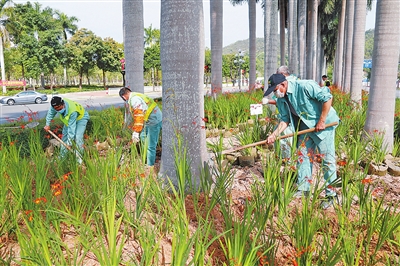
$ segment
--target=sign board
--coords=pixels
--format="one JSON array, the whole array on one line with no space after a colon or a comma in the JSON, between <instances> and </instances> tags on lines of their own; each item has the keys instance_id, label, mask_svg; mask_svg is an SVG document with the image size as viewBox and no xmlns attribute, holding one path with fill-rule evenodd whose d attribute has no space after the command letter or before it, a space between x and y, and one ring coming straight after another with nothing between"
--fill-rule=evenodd
<instances>
[{"instance_id":1,"label":"sign board","mask_svg":"<svg viewBox=\"0 0 400 266\"><path fill-rule=\"evenodd\" d=\"M253 115L258 115L263 113L263 108L262 104L250 104L250 114Z\"/></svg>"},{"instance_id":2,"label":"sign board","mask_svg":"<svg viewBox=\"0 0 400 266\"><path fill-rule=\"evenodd\" d=\"M372 59L364 59L363 64L363 68L372 68Z\"/></svg>"},{"instance_id":3,"label":"sign board","mask_svg":"<svg viewBox=\"0 0 400 266\"><path fill-rule=\"evenodd\" d=\"M26 86L26 81L14 81L0 80L0 86Z\"/></svg>"}]
</instances>

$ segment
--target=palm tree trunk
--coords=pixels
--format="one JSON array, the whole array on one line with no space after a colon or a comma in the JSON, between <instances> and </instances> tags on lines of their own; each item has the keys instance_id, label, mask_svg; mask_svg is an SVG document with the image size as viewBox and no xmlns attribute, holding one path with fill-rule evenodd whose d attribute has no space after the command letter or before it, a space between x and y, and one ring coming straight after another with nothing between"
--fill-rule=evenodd
<instances>
[{"instance_id":1,"label":"palm tree trunk","mask_svg":"<svg viewBox=\"0 0 400 266\"><path fill-rule=\"evenodd\" d=\"M336 86L340 88L341 88L342 83L343 63L344 38L345 17L346 13L345 11L346 5L346 0L342 0L342 6L338 30L338 36L335 54L335 61L334 70L333 81Z\"/></svg>"},{"instance_id":2,"label":"palm tree trunk","mask_svg":"<svg viewBox=\"0 0 400 266\"><path fill-rule=\"evenodd\" d=\"M277 25L278 21L278 0L266 0L264 7L264 68L264 77L265 83L267 83L269 76L276 72L277 66L277 57L278 35L278 29Z\"/></svg>"},{"instance_id":3,"label":"palm tree trunk","mask_svg":"<svg viewBox=\"0 0 400 266\"><path fill-rule=\"evenodd\" d=\"M253 90L255 88L256 74L256 0L248 0L249 14L249 62L250 60L249 78L248 80L249 90Z\"/></svg>"},{"instance_id":4,"label":"palm tree trunk","mask_svg":"<svg viewBox=\"0 0 400 266\"><path fill-rule=\"evenodd\" d=\"M297 14L298 10L297 9L297 0L291 0L293 1L289 1L288 8L288 22L289 20L288 27L288 55L289 63L288 65L291 73L294 73L298 74L299 73L298 54L298 36L297 21L298 23Z\"/></svg>"},{"instance_id":5,"label":"palm tree trunk","mask_svg":"<svg viewBox=\"0 0 400 266\"><path fill-rule=\"evenodd\" d=\"M130 88L134 92L144 93L143 63L144 59L144 31L143 8L143 0L123 0L123 25L124 41L125 63L125 79L126 83L125 86Z\"/></svg>"},{"instance_id":6,"label":"palm tree trunk","mask_svg":"<svg viewBox=\"0 0 400 266\"><path fill-rule=\"evenodd\" d=\"M306 73L306 28L307 6L307 2L303 0L299 0L298 13L298 32L299 54L299 77L301 78L305 77Z\"/></svg>"},{"instance_id":7,"label":"palm tree trunk","mask_svg":"<svg viewBox=\"0 0 400 266\"><path fill-rule=\"evenodd\" d=\"M346 45L344 56L344 65L343 82L342 87L344 92L350 92L350 82L352 69L351 68L352 66L351 61L352 57L353 41L354 17L354 8L355 2L353 1L347 1L346 4L346 27L345 25L346 30L345 43L346 41L345 47Z\"/></svg>"},{"instance_id":8,"label":"palm tree trunk","mask_svg":"<svg viewBox=\"0 0 400 266\"><path fill-rule=\"evenodd\" d=\"M398 64L400 41L400 1L378 1L376 7L376 15L374 39L374 50L373 50L371 79L369 100L366 123L364 129L369 133L379 132L384 134L384 140L383 147L387 152L391 152L393 148L394 117L396 93L395 86Z\"/></svg>"},{"instance_id":9,"label":"palm tree trunk","mask_svg":"<svg viewBox=\"0 0 400 266\"><path fill-rule=\"evenodd\" d=\"M223 0L210 0L210 22L211 44L211 93L213 98L216 99L217 95L222 93L222 61L223 39Z\"/></svg>"},{"instance_id":10,"label":"palm tree trunk","mask_svg":"<svg viewBox=\"0 0 400 266\"><path fill-rule=\"evenodd\" d=\"M362 83L361 81L363 77L363 67L365 44L365 29L367 10L367 0L358 0L354 10L354 21L355 19L354 27L352 57L352 67L350 87L350 93L352 102L359 108L361 107L362 91Z\"/></svg>"},{"instance_id":11,"label":"palm tree trunk","mask_svg":"<svg viewBox=\"0 0 400 266\"><path fill-rule=\"evenodd\" d=\"M204 40L204 18L202 0L161 0L161 21L160 56L163 73L162 78L163 89L162 94L163 101L162 152L162 163L160 171L161 175L170 179L175 188L179 181L179 174L176 170L176 163L186 163L190 169L190 173L185 172L186 178L191 178L193 188L197 189L200 184L199 178L202 174L202 170L207 161L206 141L204 126L204 90L203 86L205 49Z\"/></svg>"},{"instance_id":12,"label":"palm tree trunk","mask_svg":"<svg viewBox=\"0 0 400 266\"><path fill-rule=\"evenodd\" d=\"M280 65L286 65L286 58L285 39L286 17L285 1L279 1L279 11L280 17L279 15L280 27Z\"/></svg>"}]
</instances>

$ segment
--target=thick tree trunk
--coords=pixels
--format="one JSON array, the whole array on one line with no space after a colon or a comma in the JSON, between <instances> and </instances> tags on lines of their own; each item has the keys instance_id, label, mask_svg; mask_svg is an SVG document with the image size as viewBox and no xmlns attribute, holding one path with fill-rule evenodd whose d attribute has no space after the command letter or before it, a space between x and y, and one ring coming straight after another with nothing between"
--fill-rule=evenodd
<instances>
[{"instance_id":1,"label":"thick tree trunk","mask_svg":"<svg viewBox=\"0 0 400 266\"><path fill-rule=\"evenodd\" d=\"M286 19L286 15L285 2L283 1L279 1L279 17L280 29L279 27L280 35L280 65L287 65L286 60L285 37Z\"/></svg>"},{"instance_id":2,"label":"thick tree trunk","mask_svg":"<svg viewBox=\"0 0 400 266\"><path fill-rule=\"evenodd\" d=\"M378 1L376 8L376 15L374 39L374 48L373 52L369 102L365 127L365 131L371 134L375 132L379 132L384 134L384 142L382 148L387 150L387 152L391 152L393 148L394 117L396 93L395 85L398 68L398 64L400 41L400 1Z\"/></svg>"},{"instance_id":3,"label":"thick tree trunk","mask_svg":"<svg viewBox=\"0 0 400 266\"><path fill-rule=\"evenodd\" d=\"M354 7L355 3L356 2L348 0L350 1L346 1L346 27L345 25L346 30L345 43L344 64L343 81L342 88L344 92L350 92L350 82L352 70L351 68L352 66L352 58L353 40L354 18Z\"/></svg>"},{"instance_id":4,"label":"thick tree trunk","mask_svg":"<svg viewBox=\"0 0 400 266\"><path fill-rule=\"evenodd\" d=\"M202 0L161 0L161 63L163 72L162 79L163 89L162 93L163 103L162 152L162 165L159 173L166 178L170 179L173 185L177 186L181 178L191 179L193 187L197 188L200 184L200 176L208 158L206 149L204 121L204 92L203 87L205 46L204 41L204 18ZM183 163L189 165L190 173L185 172L183 177L181 171L177 173L176 163Z\"/></svg>"},{"instance_id":5,"label":"thick tree trunk","mask_svg":"<svg viewBox=\"0 0 400 266\"><path fill-rule=\"evenodd\" d=\"M298 10L297 9L297 0L291 0L293 1L289 1L288 10L288 22L289 20L288 27L288 56L289 62L288 66L291 73L296 73L297 76L299 72L299 63L298 48L299 50L298 43L298 30L297 25L298 21L297 14Z\"/></svg>"},{"instance_id":6,"label":"thick tree trunk","mask_svg":"<svg viewBox=\"0 0 400 266\"><path fill-rule=\"evenodd\" d=\"M125 63L125 86L130 88L134 92L144 93L143 60L144 62L144 31L143 8L143 0L123 0L123 27L124 41Z\"/></svg>"},{"instance_id":7,"label":"thick tree trunk","mask_svg":"<svg viewBox=\"0 0 400 266\"><path fill-rule=\"evenodd\" d=\"M346 0L342 0L342 7L340 17L337 42L335 54L335 63L334 68L333 83L338 87L341 89L342 82L343 64L343 59L344 37L344 33L345 21L346 9L345 11L346 4Z\"/></svg>"},{"instance_id":8,"label":"thick tree trunk","mask_svg":"<svg viewBox=\"0 0 400 266\"><path fill-rule=\"evenodd\" d=\"M210 23L211 45L211 92L214 99L216 98L218 94L222 93L222 61L223 39L223 0L210 0Z\"/></svg>"},{"instance_id":9,"label":"thick tree trunk","mask_svg":"<svg viewBox=\"0 0 400 266\"><path fill-rule=\"evenodd\" d=\"M248 12L249 16L249 59L250 63L249 76L248 82L249 90L253 90L255 88L256 74L256 0L248 0L248 4L249 8Z\"/></svg>"},{"instance_id":10,"label":"thick tree trunk","mask_svg":"<svg viewBox=\"0 0 400 266\"><path fill-rule=\"evenodd\" d=\"M362 93L362 89L363 67L365 44L365 31L367 8L367 0L359 0L355 6L354 13L354 17L355 21L354 25L352 61L350 87L351 100L357 107L361 107Z\"/></svg>"},{"instance_id":11,"label":"thick tree trunk","mask_svg":"<svg viewBox=\"0 0 400 266\"><path fill-rule=\"evenodd\" d=\"M306 60L306 29L307 7L307 2L304 0L300 0L299 2L298 19L299 17L298 26L298 30L299 52L299 77L302 78L306 76L306 65L307 67Z\"/></svg>"}]
</instances>

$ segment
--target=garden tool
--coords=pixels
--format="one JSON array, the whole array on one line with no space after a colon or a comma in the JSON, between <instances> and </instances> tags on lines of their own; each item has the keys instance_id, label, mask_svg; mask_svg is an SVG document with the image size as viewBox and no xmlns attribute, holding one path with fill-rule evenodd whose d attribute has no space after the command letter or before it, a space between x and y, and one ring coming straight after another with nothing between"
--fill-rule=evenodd
<instances>
[{"instance_id":1,"label":"garden tool","mask_svg":"<svg viewBox=\"0 0 400 266\"><path fill-rule=\"evenodd\" d=\"M79 153L78 151L75 151L69 146L53 132L50 130L46 131L48 132L57 140L69 151L75 153L76 156L80 164L82 162L82 158Z\"/></svg>"},{"instance_id":2,"label":"garden tool","mask_svg":"<svg viewBox=\"0 0 400 266\"><path fill-rule=\"evenodd\" d=\"M18 126L12 127L3 127L1 128L8 129L15 128L13 129L20 128L22 129L27 128L33 128L39 125L39 122L31 122L25 125Z\"/></svg>"},{"instance_id":3,"label":"garden tool","mask_svg":"<svg viewBox=\"0 0 400 266\"><path fill-rule=\"evenodd\" d=\"M256 143L249 144L235 148L228 150L222 151L222 155L232 153L243 149L252 147L265 144L267 143L267 140L262 140L264 141L254 142ZM277 136L276 140L285 139L296 135L300 135L308 133L313 132L315 131L315 127L307 129L296 132L295 132L281 136ZM326 124L326 128L337 125L339 123L337 122L334 122Z\"/></svg>"}]
</instances>

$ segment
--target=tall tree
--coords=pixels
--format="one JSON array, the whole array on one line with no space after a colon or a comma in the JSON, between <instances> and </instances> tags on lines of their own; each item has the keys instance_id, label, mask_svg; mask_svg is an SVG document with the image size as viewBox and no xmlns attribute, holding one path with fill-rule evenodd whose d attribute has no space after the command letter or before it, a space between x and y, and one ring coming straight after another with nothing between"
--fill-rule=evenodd
<instances>
[{"instance_id":1,"label":"tall tree","mask_svg":"<svg viewBox=\"0 0 400 266\"><path fill-rule=\"evenodd\" d=\"M249 57L250 61L249 78L249 89L254 89L255 85L256 75L256 6L257 0L230 0L230 2L234 5L241 4L247 1L249 9L248 8L249 24Z\"/></svg>"},{"instance_id":2,"label":"tall tree","mask_svg":"<svg viewBox=\"0 0 400 266\"><path fill-rule=\"evenodd\" d=\"M210 0L210 24L211 46L211 92L214 99L222 92L222 61L223 39L223 0Z\"/></svg>"},{"instance_id":3,"label":"tall tree","mask_svg":"<svg viewBox=\"0 0 400 266\"><path fill-rule=\"evenodd\" d=\"M249 24L249 60L250 64L249 73L249 81L248 79L249 90L253 90L255 88L256 74L256 6L257 0L248 0L248 4L249 10L248 8Z\"/></svg>"},{"instance_id":4,"label":"tall tree","mask_svg":"<svg viewBox=\"0 0 400 266\"><path fill-rule=\"evenodd\" d=\"M362 89L362 85L361 81L363 77L363 64L364 58L365 36L365 29L367 10L367 0L359 0L355 6L354 11L354 20L355 20L353 33L353 44L351 64L351 71L350 90L351 100L357 107L361 107Z\"/></svg>"},{"instance_id":5,"label":"tall tree","mask_svg":"<svg viewBox=\"0 0 400 266\"><path fill-rule=\"evenodd\" d=\"M4 9L5 5L11 1L9 0L0 0L0 58L1 76L1 80L6 80L5 73L4 54L4 45L8 40L8 33L4 25L4 22L2 18L4 14ZM4 95L7 91L6 92L6 87L4 84L2 87Z\"/></svg>"},{"instance_id":6,"label":"tall tree","mask_svg":"<svg viewBox=\"0 0 400 266\"><path fill-rule=\"evenodd\" d=\"M343 61L344 61L343 74L343 83L341 87L344 92L350 92L350 87L352 67L351 61L352 59L353 40L354 20L354 13L355 1L348 0L347 2L346 0L346 8L345 41L345 50L346 52L342 55L344 56Z\"/></svg>"},{"instance_id":7,"label":"tall tree","mask_svg":"<svg viewBox=\"0 0 400 266\"><path fill-rule=\"evenodd\" d=\"M125 74L126 80L125 85L135 92L144 93L143 63L144 57L144 30L143 7L143 0L122 0L123 16L123 35L124 41L125 63Z\"/></svg>"},{"instance_id":8,"label":"tall tree","mask_svg":"<svg viewBox=\"0 0 400 266\"><path fill-rule=\"evenodd\" d=\"M55 13L57 17L58 22L62 28L63 32L63 37L64 45L65 45L68 39L68 35L72 36L78 28L78 27L75 23L79 21L78 18L77 18L73 16L69 17L64 13L57 10ZM61 59L62 62L64 67L63 72L64 70L64 84L68 86L67 67L66 63L67 61L66 54L64 54L64 58Z\"/></svg>"},{"instance_id":9,"label":"tall tree","mask_svg":"<svg viewBox=\"0 0 400 266\"><path fill-rule=\"evenodd\" d=\"M107 71L112 72L116 72L120 70L120 59L123 55L123 47L113 39L111 38L106 38L100 42L99 49L96 54L97 55L96 60L96 64L99 69L102 70L102 76L104 89L106 89L106 77L105 75Z\"/></svg>"},{"instance_id":10,"label":"tall tree","mask_svg":"<svg viewBox=\"0 0 400 266\"><path fill-rule=\"evenodd\" d=\"M277 56L278 38L278 0L266 0L263 7L264 9L264 88L265 90L268 86L267 82L270 75L276 72L278 60ZM270 110L273 111L276 109L274 105L269 105ZM272 96L271 94L267 96L270 100Z\"/></svg>"},{"instance_id":11,"label":"tall tree","mask_svg":"<svg viewBox=\"0 0 400 266\"><path fill-rule=\"evenodd\" d=\"M277 62L278 31L278 0L266 0L264 4L264 80L267 81L270 75L276 72L278 60Z\"/></svg>"},{"instance_id":12,"label":"tall tree","mask_svg":"<svg viewBox=\"0 0 400 266\"><path fill-rule=\"evenodd\" d=\"M340 15L340 19L338 29L338 35L336 47L335 58L333 81L336 86L340 88L341 88L342 84L342 79L343 65L344 43L345 30L346 2L348 0L342 0L341 10Z\"/></svg>"},{"instance_id":13,"label":"tall tree","mask_svg":"<svg viewBox=\"0 0 400 266\"><path fill-rule=\"evenodd\" d=\"M299 1L298 4L298 34L299 56L299 77L301 78L305 77L306 73L306 65L307 67L306 60L306 35L307 13L307 1Z\"/></svg>"},{"instance_id":14,"label":"tall tree","mask_svg":"<svg viewBox=\"0 0 400 266\"><path fill-rule=\"evenodd\" d=\"M288 55L289 63L288 65L291 72L291 73L295 73L298 74L299 72L299 62L298 53L299 49L298 44L298 29L297 25L298 21L298 4L297 0L291 0L293 1L289 1L288 10Z\"/></svg>"},{"instance_id":15,"label":"tall tree","mask_svg":"<svg viewBox=\"0 0 400 266\"><path fill-rule=\"evenodd\" d=\"M196 0L161 0L161 63L163 72L162 79L163 89L162 96L163 100L162 155L162 164L160 172L164 177L169 177L175 187L184 178L189 179L191 174L193 187L198 187L200 183L200 176L207 159L206 142L204 126L204 91L203 86L204 64L204 18L202 1ZM176 163L187 163L190 173L186 167L177 173Z\"/></svg>"},{"instance_id":16,"label":"tall tree","mask_svg":"<svg viewBox=\"0 0 400 266\"><path fill-rule=\"evenodd\" d=\"M286 32L285 30L287 26L287 1L284 1L280 0L279 3L279 22L280 28L279 26L280 46L280 65L287 65L286 60L286 47L285 43L286 37Z\"/></svg>"},{"instance_id":17,"label":"tall tree","mask_svg":"<svg viewBox=\"0 0 400 266\"><path fill-rule=\"evenodd\" d=\"M158 69L160 69L160 61L159 57L160 53L160 29L153 29L151 24L150 26L144 29L145 33L144 38L145 49L144 56L144 67L145 71L150 69L151 75L151 82L153 86L153 92L155 89L156 81L158 85Z\"/></svg>"},{"instance_id":18,"label":"tall tree","mask_svg":"<svg viewBox=\"0 0 400 266\"><path fill-rule=\"evenodd\" d=\"M79 76L79 88L82 89L82 80L84 74L88 74L89 70L95 66L98 55L101 51L102 40L91 31L83 28L78 30L70 39L66 46L68 57L70 61L67 63L70 63L72 68L78 72Z\"/></svg>"},{"instance_id":19,"label":"tall tree","mask_svg":"<svg viewBox=\"0 0 400 266\"><path fill-rule=\"evenodd\" d=\"M400 40L400 1L396 0L388 0L384 1L378 1L376 7L376 14L372 68L369 99L366 123L364 128L368 133L373 134L377 132L384 134L384 140L383 147L387 152L391 152L393 148L394 117L396 93L395 85L398 67Z\"/></svg>"}]
</instances>

